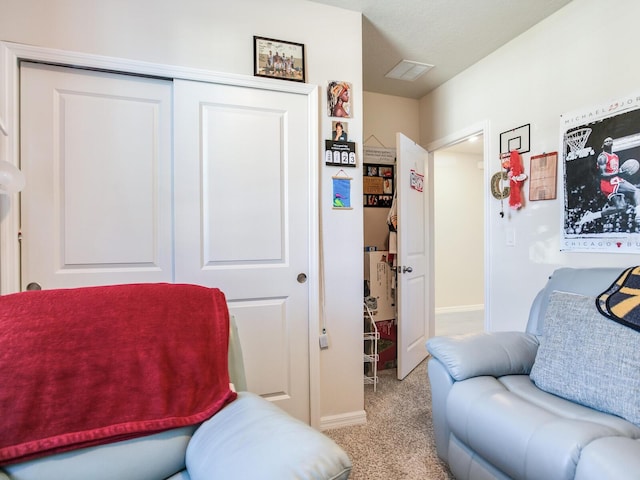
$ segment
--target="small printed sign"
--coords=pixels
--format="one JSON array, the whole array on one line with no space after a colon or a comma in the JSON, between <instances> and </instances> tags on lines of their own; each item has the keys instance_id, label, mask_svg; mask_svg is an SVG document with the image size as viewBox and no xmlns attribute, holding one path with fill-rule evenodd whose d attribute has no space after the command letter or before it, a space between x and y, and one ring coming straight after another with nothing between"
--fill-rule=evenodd
<instances>
[{"instance_id":1,"label":"small printed sign","mask_svg":"<svg viewBox=\"0 0 640 480\"><path fill-rule=\"evenodd\" d=\"M344 167L357 167L356 163L355 142L343 142L339 141L325 140L325 165L339 166Z\"/></svg>"},{"instance_id":2,"label":"small printed sign","mask_svg":"<svg viewBox=\"0 0 640 480\"><path fill-rule=\"evenodd\" d=\"M420 192L423 192L424 179L424 175L418 173L414 170L412 169L410 173L410 184L411 188Z\"/></svg>"}]
</instances>

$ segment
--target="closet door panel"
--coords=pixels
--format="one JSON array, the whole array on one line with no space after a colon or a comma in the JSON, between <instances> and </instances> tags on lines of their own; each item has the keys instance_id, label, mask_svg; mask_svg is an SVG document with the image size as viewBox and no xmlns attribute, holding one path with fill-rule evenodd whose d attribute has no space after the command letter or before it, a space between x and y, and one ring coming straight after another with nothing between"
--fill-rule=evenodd
<instances>
[{"instance_id":1,"label":"closet door panel","mask_svg":"<svg viewBox=\"0 0 640 480\"><path fill-rule=\"evenodd\" d=\"M202 105L203 131L203 156L207 161L203 163L203 210L205 257L202 265L220 265L226 263L251 262L268 263L283 262L285 258L283 230L286 222L286 213L283 199L284 183L284 148L281 137L284 121L283 112L254 109L240 109L217 105Z\"/></svg>"},{"instance_id":2,"label":"closet door panel","mask_svg":"<svg viewBox=\"0 0 640 480\"><path fill-rule=\"evenodd\" d=\"M248 388L277 404L303 421L309 422L309 294L308 283L298 281L298 274L309 272L309 111L307 95L237 86L184 81L175 81L175 151L176 281L200 284L219 288L225 293L231 313L235 316L243 349Z\"/></svg>"},{"instance_id":3,"label":"closet door panel","mask_svg":"<svg viewBox=\"0 0 640 480\"><path fill-rule=\"evenodd\" d=\"M30 282L37 282L44 289L120 283L172 281L171 156L171 81L36 64L21 64L21 167L27 177L27 184L21 196L22 250L21 262L23 290Z\"/></svg>"}]
</instances>

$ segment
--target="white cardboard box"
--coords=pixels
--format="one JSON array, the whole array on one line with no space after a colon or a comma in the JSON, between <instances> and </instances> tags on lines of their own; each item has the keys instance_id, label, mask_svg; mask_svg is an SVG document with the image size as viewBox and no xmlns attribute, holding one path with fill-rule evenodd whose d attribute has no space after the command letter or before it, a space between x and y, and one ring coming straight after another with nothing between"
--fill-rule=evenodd
<instances>
[{"instance_id":1,"label":"white cardboard box","mask_svg":"<svg viewBox=\"0 0 640 480\"><path fill-rule=\"evenodd\" d=\"M364 279L369 291L369 295L365 297L365 302L371 311L374 321L390 320L395 318L395 300L393 284L394 277L388 259L388 251L373 251L364 253Z\"/></svg>"}]
</instances>

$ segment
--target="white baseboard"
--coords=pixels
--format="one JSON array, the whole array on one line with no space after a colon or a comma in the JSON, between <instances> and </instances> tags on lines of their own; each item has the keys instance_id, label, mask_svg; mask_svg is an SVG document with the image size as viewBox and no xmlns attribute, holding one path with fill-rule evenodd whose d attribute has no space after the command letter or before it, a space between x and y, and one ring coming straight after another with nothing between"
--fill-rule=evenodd
<instances>
[{"instance_id":1,"label":"white baseboard","mask_svg":"<svg viewBox=\"0 0 640 480\"><path fill-rule=\"evenodd\" d=\"M447 307L439 307L435 308L435 315L441 314L456 313L469 312L476 311L484 309L484 304L473 304L471 305L466 305Z\"/></svg>"},{"instance_id":2,"label":"white baseboard","mask_svg":"<svg viewBox=\"0 0 640 480\"><path fill-rule=\"evenodd\" d=\"M321 431L344 427L364 424L367 422L365 410L363 410L336 415L325 416L320 419L320 429Z\"/></svg>"}]
</instances>

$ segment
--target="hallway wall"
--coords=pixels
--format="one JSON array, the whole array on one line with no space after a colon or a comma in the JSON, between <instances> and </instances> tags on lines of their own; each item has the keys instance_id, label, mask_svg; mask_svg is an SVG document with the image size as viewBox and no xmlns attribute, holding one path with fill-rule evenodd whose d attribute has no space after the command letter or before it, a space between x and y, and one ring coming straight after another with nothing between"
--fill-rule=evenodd
<instances>
[{"instance_id":1,"label":"hallway wall","mask_svg":"<svg viewBox=\"0 0 640 480\"><path fill-rule=\"evenodd\" d=\"M481 307L484 302L484 170L478 167L478 163L482 164L482 156L443 149L434 152L434 219L435 303L436 313L444 310L456 310Z\"/></svg>"},{"instance_id":2,"label":"hallway wall","mask_svg":"<svg viewBox=\"0 0 640 480\"><path fill-rule=\"evenodd\" d=\"M485 173L485 196L488 207L487 242L489 262L486 266L490 285L486 306L491 331L524 330L532 300L554 270L559 267L629 266L638 264L637 255L610 253L584 253L560 251L561 229L564 204L562 165L558 171L558 199L527 203L519 212L505 208L505 218L500 217L501 203L490 195L489 176L499 170L500 133L529 123L531 127L531 151L523 156L523 162L528 172L530 155L562 150L561 115L598 104L609 105L623 96L637 95L639 90L640 66L628 52L637 42L637 19L640 15L640 3L634 0L603 2L599 0L574 0L560 10L432 92L420 100L421 143L427 145L481 122L488 123L488 164ZM605 19L616 22L602 34ZM602 73L615 66L615 74Z\"/></svg>"},{"instance_id":3,"label":"hallway wall","mask_svg":"<svg viewBox=\"0 0 640 480\"><path fill-rule=\"evenodd\" d=\"M396 133L400 132L417 141L419 134L419 104L418 100L367 92L363 92L363 138L368 146L395 148ZM364 246L376 246L380 250L388 248L388 236L389 232L386 220L389 208L364 208Z\"/></svg>"}]
</instances>

